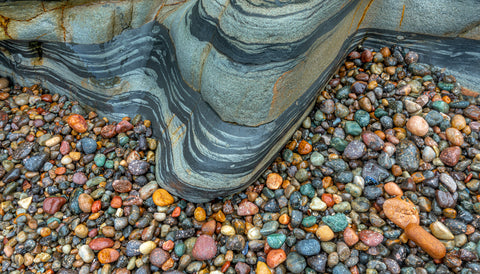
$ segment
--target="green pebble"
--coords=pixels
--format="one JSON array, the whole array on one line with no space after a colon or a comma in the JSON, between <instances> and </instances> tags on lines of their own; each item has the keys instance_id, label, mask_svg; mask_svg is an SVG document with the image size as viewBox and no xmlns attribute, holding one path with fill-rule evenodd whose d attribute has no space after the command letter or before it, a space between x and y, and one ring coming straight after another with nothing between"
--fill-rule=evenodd
<instances>
[{"instance_id":1,"label":"green pebble","mask_svg":"<svg viewBox=\"0 0 480 274\"><path fill-rule=\"evenodd\" d=\"M352 183L348 183L345 187L345 190L349 193L354 197L360 197L362 195L362 191L361 187L357 185Z\"/></svg>"},{"instance_id":2,"label":"green pebble","mask_svg":"<svg viewBox=\"0 0 480 274\"><path fill-rule=\"evenodd\" d=\"M439 82L437 85L440 89L448 91L450 91L454 88L454 84L452 83Z\"/></svg>"},{"instance_id":3,"label":"green pebble","mask_svg":"<svg viewBox=\"0 0 480 274\"><path fill-rule=\"evenodd\" d=\"M326 216L322 218L322 221L332 229L332 231L336 232L340 232L344 230L348 225L348 223L347 219L345 215L341 213L337 213L337 214L330 216Z\"/></svg>"},{"instance_id":4,"label":"green pebble","mask_svg":"<svg viewBox=\"0 0 480 274\"><path fill-rule=\"evenodd\" d=\"M303 226L308 228L309 227L313 227L311 226L315 225L316 221L317 220L315 216L310 216L303 218L302 223Z\"/></svg>"},{"instance_id":5,"label":"green pebble","mask_svg":"<svg viewBox=\"0 0 480 274\"><path fill-rule=\"evenodd\" d=\"M105 164L106 160L106 156L103 154L96 154L94 158L94 160L95 164L99 167L103 167Z\"/></svg>"},{"instance_id":6,"label":"green pebble","mask_svg":"<svg viewBox=\"0 0 480 274\"><path fill-rule=\"evenodd\" d=\"M336 98L339 99L344 99L348 98L348 96L350 92L350 87L348 86L346 86L342 88L336 92Z\"/></svg>"},{"instance_id":7,"label":"green pebble","mask_svg":"<svg viewBox=\"0 0 480 274\"><path fill-rule=\"evenodd\" d=\"M474 204L473 207L474 211L478 214L480 214L480 202L478 202Z\"/></svg>"},{"instance_id":8,"label":"green pebble","mask_svg":"<svg viewBox=\"0 0 480 274\"><path fill-rule=\"evenodd\" d=\"M87 187L91 187L96 186L105 181L107 180L103 177L99 176L97 177L95 177L91 179L86 182Z\"/></svg>"},{"instance_id":9,"label":"green pebble","mask_svg":"<svg viewBox=\"0 0 480 274\"><path fill-rule=\"evenodd\" d=\"M291 163L293 160L293 152L291 150L287 149L285 149L282 154L282 158L288 163Z\"/></svg>"},{"instance_id":10,"label":"green pebble","mask_svg":"<svg viewBox=\"0 0 480 274\"><path fill-rule=\"evenodd\" d=\"M351 206L350 203L344 201L334 205L333 208L334 211L340 213L342 213L351 210Z\"/></svg>"},{"instance_id":11,"label":"green pebble","mask_svg":"<svg viewBox=\"0 0 480 274\"><path fill-rule=\"evenodd\" d=\"M381 108L377 108L379 109L376 109L374 113L375 117L380 118L384 116L387 116L388 114L388 112Z\"/></svg>"},{"instance_id":12,"label":"green pebble","mask_svg":"<svg viewBox=\"0 0 480 274\"><path fill-rule=\"evenodd\" d=\"M318 110L315 112L314 119L316 121L321 122L325 120L326 118L325 114L322 111Z\"/></svg>"},{"instance_id":13,"label":"green pebble","mask_svg":"<svg viewBox=\"0 0 480 274\"><path fill-rule=\"evenodd\" d=\"M265 223L260 231L261 234L265 236L269 235L273 233L278 229L279 225L280 224L276 221L270 221Z\"/></svg>"},{"instance_id":14,"label":"green pebble","mask_svg":"<svg viewBox=\"0 0 480 274\"><path fill-rule=\"evenodd\" d=\"M110 160L107 160L105 163L104 167L108 169L110 169L114 168L114 161Z\"/></svg>"},{"instance_id":15,"label":"green pebble","mask_svg":"<svg viewBox=\"0 0 480 274\"><path fill-rule=\"evenodd\" d=\"M348 141L345 140L337 137L333 137L330 142L330 145L335 149L340 152L343 152L347 146L348 145Z\"/></svg>"},{"instance_id":16,"label":"green pebble","mask_svg":"<svg viewBox=\"0 0 480 274\"><path fill-rule=\"evenodd\" d=\"M271 234L268 236L267 237L267 242L270 247L274 249L277 249L281 247L285 241L286 239L286 235L279 233L274 233L276 234Z\"/></svg>"},{"instance_id":17,"label":"green pebble","mask_svg":"<svg viewBox=\"0 0 480 274\"><path fill-rule=\"evenodd\" d=\"M324 164L325 160L324 156L320 153L316 151L314 151L310 156L310 160L311 164L317 167L322 166Z\"/></svg>"},{"instance_id":18,"label":"green pebble","mask_svg":"<svg viewBox=\"0 0 480 274\"><path fill-rule=\"evenodd\" d=\"M307 180L308 178L308 171L306 169L302 168L300 169L295 173L295 177L299 182L303 182Z\"/></svg>"},{"instance_id":19,"label":"green pebble","mask_svg":"<svg viewBox=\"0 0 480 274\"><path fill-rule=\"evenodd\" d=\"M354 118L357 123L362 127L366 127L369 123L370 121L370 117L369 113L363 110L357 110L355 113Z\"/></svg>"},{"instance_id":20,"label":"green pebble","mask_svg":"<svg viewBox=\"0 0 480 274\"><path fill-rule=\"evenodd\" d=\"M313 198L315 195L315 190L311 183L307 183L309 184L305 184L300 187L300 192L304 195L310 198Z\"/></svg>"},{"instance_id":21,"label":"green pebble","mask_svg":"<svg viewBox=\"0 0 480 274\"><path fill-rule=\"evenodd\" d=\"M124 133L119 133L121 134L117 135L117 140L120 146L123 146L129 142L129 140L128 136Z\"/></svg>"},{"instance_id":22,"label":"green pebble","mask_svg":"<svg viewBox=\"0 0 480 274\"><path fill-rule=\"evenodd\" d=\"M449 105L443 101L436 101L432 103L432 108L440 112L444 113L448 113L449 111Z\"/></svg>"},{"instance_id":23,"label":"green pebble","mask_svg":"<svg viewBox=\"0 0 480 274\"><path fill-rule=\"evenodd\" d=\"M183 243L179 243L175 245L174 250L175 254L179 257L180 257L185 254L186 248L185 244Z\"/></svg>"},{"instance_id":24,"label":"green pebble","mask_svg":"<svg viewBox=\"0 0 480 274\"><path fill-rule=\"evenodd\" d=\"M117 209L110 207L109 207L106 212L107 214L112 215L116 213Z\"/></svg>"},{"instance_id":25,"label":"green pebble","mask_svg":"<svg viewBox=\"0 0 480 274\"><path fill-rule=\"evenodd\" d=\"M346 121L344 125L344 129L346 133L346 134L356 136L360 135L362 131L362 129L357 122L353 121Z\"/></svg>"}]
</instances>

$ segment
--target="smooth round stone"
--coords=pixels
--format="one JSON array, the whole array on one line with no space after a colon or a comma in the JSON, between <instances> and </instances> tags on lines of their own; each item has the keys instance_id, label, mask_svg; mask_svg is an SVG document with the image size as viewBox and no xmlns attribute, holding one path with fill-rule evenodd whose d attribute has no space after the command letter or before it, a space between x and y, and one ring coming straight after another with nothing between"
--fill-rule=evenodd
<instances>
[{"instance_id":1,"label":"smooth round stone","mask_svg":"<svg viewBox=\"0 0 480 274\"><path fill-rule=\"evenodd\" d=\"M430 162L434 160L436 156L436 154L433 148L429 146L425 146L422 152L422 160L424 160L426 162Z\"/></svg>"},{"instance_id":2,"label":"smooth round stone","mask_svg":"<svg viewBox=\"0 0 480 274\"><path fill-rule=\"evenodd\" d=\"M442 122L444 118L443 117L439 112L435 110L431 110L430 113L429 111L425 117L425 121L431 126L435 126L438 125Z\"/></svg>"},{"instance_id":3,"label":"smooth round stone","mask_svg":"<svg viewBox=\"0 0 480 274\"><path fill-rule=\"evenodd\" d=\"M145 254L150 254L156 247L156 246L155 242L151 241L146 241L140 245L139 250L142 254L147 255Z\"/></svg>"},{"instance_id":4,"label":"smooth round stone","mask_svg":"<svg viewBox=\"0 0 480 274\"><path fill-rule=\"evenodd\" d=\"M365 144L360 140L354 140L348 144L343 153L343 156L347 158L348 159L353 160L361 158L367 152Z\"/></svg>"},{"instance_id":5,"label":"smooth round stone","mask_svg":"<svg viewBox=\"0 0 480 274\"><path fill-rule=\"evenodd\" d=\"M444 113L448 113L449 109L449 105L446 102L442 101L436 101L432 102L432 108L440 112Z\"/></svg>"},{"instance_id":6,"label":"smooth round stone","mask_svg":"<svg viewBox=\"0 0 480 274\"><path fill-rule=\"evenodd\" d=\"M457 129L460 130L464 129L466 126L467 125L465 117L461 115L457 114L455 114L451 121L451 125L452 127Z\"/></svg>"},{"instance_id":7,"label":"smooth round stone","mask_svg":"<svg viewBox=\"0 0 480 274\"><path fill-rule=\"evenodd\" d=\"M304 270L307 265L305 258L296 252L291 252L287 255L286 266L287 268L290 272L295 273L300 273Z\"/></svg>"},{"instance_id":8,"label":"smooth round stone","mask_svg":"<svg viewBox=\"0 0 480 274\"><path fill-rule=\"evenodd\" d=\"M91 138L83 138L81 141L82 150L83 150L85 154L91 154L95 153L97 149L97 145L96 141Z\"/></svg>"},{"instance_id":9,"label":"smooth round stone","mask_svg":"<svg viewBox=\"0 0 480 274\"><path fill-rule=\"evenodd\" d=\"M247 238L250 240L258 240L262 238L262 233L261 235L260 230L258 227L254 227L250 229L249 229L247 233Z\"/></svg>"},{"instance_id":10,"label":"smooth round stone","mask_svg":"<svg viewBox=\"0 0 480 274\"><path fill-rule=\"evenodd\" d=\"M119 256L120 258L120 252L115 249L110 248L106 248L106 249L101 250L98 255L98 259L100 263L105 264L112 263L118 260Z\"/></svg>"},{"instance_id":11,"label":"smooth round stone","mask_svg":"<svg viewBox=\"0 0 480 274\"><path fill-rule=\"evenodd\" d=\"M327 255L323 254L321 254L319 255L311 256L307 258L307 262L308 264L311 268L319 273L324 273L325 271L326 266L327 262Z\"/></svg>"},{"instance_id":12,"label":"smooth round stone","mask_svg":"<svg viewBox=\"0 0 480 274\"><path fill-rule=\"evenodd\" d=\"M49 197L45 199L43 203L43 209L46 213L50 214L54 214L68 201L63 197Z\"/></svg>"},{"instance_id":13,"label":"smooth round stone","mask_svg":"<svg viewBox=\"0 0 480 274\"><path fill-rule=\"evenodd\" d=\"M231 236L235 235L235 231L234 227L233 227L229 225L225 225L221 227L221 232L222 234L227 236Z\"/></svg>"},{"instance_id":14,"label":"smooth round stone","mask_svg":"<svg viewBox=\"0 0 480 274\"><path fill-rule=\"evenodd\" d=\"M95 164L99 167L103 167L105 164L106 160L106 156L103 154L96 154L94 158L94 160Z\"/></svg>"},{"instance_id":15,"label":"smooth round stone","mask_svg":"<svg viewBox=\"0 0 480 274\"><path fill-rule=\"evenodd\" d=\"M364 110L358 110L355 112L354 119L358 124L361 127L365 127L369 124L370 120L370 116L368 112Z\"/></svg>"},{"instance_id":16,"label":"smooth round stone","mask_svg":"<svg viewBox=\"0 0 480 274\"><path fill-rule=\"evenodd\" d=\"M82 238L82 239L87 237L88 235L88 230L87 226L83 224L80 224L75 227L74 232L77 237Z\"/></svg>"},{"instance_id":17,"label":"smooth round stone","mask_svg":"<svg viewBox=\"0 0 480 274\"><path fill-rule=\"evenodd\" d=\"M148 162L141 160L134 160L128 164L128 169L132 175L142 175L147 173L150 167L150 165Z\"/></svg>"},{"instance_id":18,"label":"smooth round stone","mask_svg":"<svg viewBox=\"0 0 480 274\"><path fill-rule=\"evenodd\" d=\"M341 263L337 264L332 270L332 274L349 274L351 273L345 265Z\"/></svg>"},{"instance_id":19,"label":"smooth round stone","mask_svg":"<svg viewBox=\"0 0 480 274\"><path fill-rule=\"evenodd\" d=\"M453 128L449 128L445 131L447 139L452 145L457 146L461 146L464 142L463 134L457 129L452 127Z\"/></svg>"},{"instance_id":20,"label":"smooth round stone","mask_svg":"<svg viewBox=\"0 0 480 274\"><path fill-rule=\"evenodd\" d=\"M91 248L87 245L83 245L79 248L78 253L78 254L82 260L86 263L89 263L93 261L95 257L95 255Z\"/></svg>"},{"instance_id":21,"label":"smooth round stone","mask_svg":"<svg viewBox=\"0 0 480 274\"><path fill-rule=\"evenodd\" d=\"M196 259L201 261L204 260L208 260L214 258L217 252L217 246L215 241L211 236L205 235L200 235L197 239L193 248L192 252L192 256Z\"/></svg>"},{"instance_id":22,"label":"smooth round stone","mask_svg":"<svg viewBox=\"0 0 480 274\"><path fill-rule=\"evenodd\" d=\"M332 240L335 236L334 232L333 232L329 226L325 225L320 225L316 231L316 235L320 240L321 241L328 241Z\"/></svg>"},{"instance_id":23,"label":"smooth round stone","mask_svg":"<svg viewBox=\"0 0 480 274\"><path fill-rule=\"evenodd\" d=\"M286 260L287 256L284 250L282 249L274 249L269 252L267 256L267 265L272 268L275 268Z\"/></svg>"},{"instance_id":24,"label":"smooth round stone","mask_svg":"<svg viewBox=\"0 0 480 274\"><path fill-rule=\"evenodd\" d=\"M308 216L304 218L303 218L302 222L302 226L309 228L307 227L313 227L311 226L315 225L316 221L317 220L315 216Z\"/></svg>"},{"instance_id":25,"label":"smooth round stone","mask_svg":"<svg viewBox=\"0 0 480 274\"><path fill-rule=\"evenodd\" d=\"M420 220L418 212L416 209L414 204L410 201L403 199L399 196L395 197L397 198L392 198L385 201L383 205L383 209L386 216L389 219L399 227L404 228L410 223L419 224Z\"/></svg>"},{"instance_id":26,"label":"smooth round stone","mask_svg":"<svg viewBox=\"0 0 480 274\"><path fill-rule=\"evenodd\" d=\"M344 105L340 103L336 103L335 106L335 116L342 119L346 117L350 112L348 108Z\"/></svg>"},{"instance_id":27,"label":"smooth round stone","mask_svg":"<svg viewBox=\"0 0 480 274\"><path fill-rule=\"evenodd\" d=\"M153 194L152 198L155 205L160 206L167 206L173 203L174 202L174 198L167 190L163 189L157 189Z\"/></svg>"},{"instance_id":28,"label":"smooth round stone","mask_svg":"<svg viewBox=\"0 0 480 274\"><path fill-rule=\"evenodd\" d=\"M323 155L320 153L316 151L314 151L310 156L310 163L315 166L317 167L321 166L325 163L325 159Z\"/></svg>"},{"instance_id":29,"label":"smooth round stone","mask_svg":"<svg viewBox=\"0 0 480 274\"><path fill-rule=\"evenodd\" d=\"M362 194L362 188L358 185L353 183L349 183L345 186L345 190L353 196L356 197L360 197Z\"/></svg>"},{"instance_id":30,"label":"smooth round stone","mask_svg":"<svg viewBox=\"0 0 480 274\"><path fill-rule=\"evenodd\" d=\"M406 126L409 131L413 134L417 136L424 136L428 133L429 126L426 120L423 118L419 116L413 116L408 120Z\"/></svg>"},{"instance_id":31,"label":"smooth round stone","mask_svg":"<svg viewBox=\"0 0 480 274\"><path fill-rule=\"evenodd\" d=\"M362 131L362 129L358 123L354 121L345 121L344 127L345 133L349 135L356 136L360 135Z\"/></svg>"},{"instance_id":32,"label":"smooth round stone","mask_svg":"<svg viewBox=\"0 0 480 274\"><path fill-rule=\"evenodd\" d=\"M310 207L313 210L321 211L325 211L327 208L327 204L320 199L321 198L315 197L311 200Z\"/></svg>"},{"instance_id":33,"label":"smooth round stone","mask_svg":"<svg viewBox=\"0 0 480 274\"><path fill-rule=\"evenodd\" d=\"M341 213L352 210L351 209L351 207L350 203L346 202L341 202L339 203L334 205L333 208L334 211L340 213Z\"/></svg>"},{"instance_id":34,"label":"smooth round stone","mask_svg":"<svg viewBox=\"0 0 480 274\"><path fill-rule=\"evenodd\" d=\"M92 250L97 250L95 251L101 250L105 248L108 248L113 247L115 242L111 239L102 237L98 238L96 238L91 241L90 242L88 245Z\"/></svg>"},{"instance_id":35,"label":"smooth round stone","mask_svg":"<svg viewBox=\"0 0 480 274\"><path fill-rule=\"evenodd\" d=\"M274 249L277 249L281 247L285 241L286 239L286 235L278 233L274 233L276 234L270 234L267 238L267 242L270 247Z\"/></svg>"},{"instance_id":36,"label":"smooth round stone","mask_svg":"<svg viewBox=\"0 0 480 274\"><path fill-rule=\"evenodd\" d=\"M321 249L320 243L315 239L306 239L308 240L303 240L299 241L296 245L296 251L300 254L306 256L310 256L319 254Z\"/></svg>"},{"instance_id":37,"label":"smooth round stone","mask_svg":"<svg viewBox=\"0 0 480 274\"><path fill-rule=\"evenodd\" d=\"M357 234L353 228L348 227L344 229L343 235L343 239L345 243L349 246L352 246L356 244L359 240L359 238Z\"/></svg>"},{"instance_id":38,"label":"smooth round stone","mask_svg":"<svg viewBox=\"0 0 480 274\"><path fill-rule=\"evenodd\" d=\"M440 159L445 165L450 166L455 166L458 162L461 154L461 150L460 147L456 146L452 147L450 147L446 148L441 152L439 157Z\"/></svg>"},{"instance_id":39,"label":"smooth round stone","mask_svg":"<svg viewBox=\"0 0 480 274\"><path fill-rule=\"evenodd\" d=\"M78 200L79 206L81 211L85 213L90 213L91 211L92 205L94 201L92 197L89 194L83 193L79 195Z\"/></svg>"},{"instance_id":40,"label":"smooth round stone","mask_svg":"<svg viewBox=\"0 0 480 274\"><path fill-rule=\"evenodd\" d=\"M84 117L78 114L73 114L69 116L67 120L68 125L74 130L79 133L83 133L87 131L88 129L88 125Z\"/></svg>"},{"instance_id":41,"label":"smooth round stone","mask_svg":"<svg viewBox=\"0 0 480 274\"><path fill-rule=\"evenodd\" d=\"M315 195L315 190L311 183L307 183L309 184L305 184L300 187L300 192L301 194L306 196L310 198L313 198Z\"/></svg>"},{"instance_id":42,"label":"smooth round stone","mask_svg":"<svg viewBox=\"0 0 480 274\"><path fill-rule=\"evenodd\" d=\"M372 132L363 132L361 136L363 141L366 145L369 148L376 151L381 150L384 146L384 141L376 134Z\"/></svg>"}]
</instances>

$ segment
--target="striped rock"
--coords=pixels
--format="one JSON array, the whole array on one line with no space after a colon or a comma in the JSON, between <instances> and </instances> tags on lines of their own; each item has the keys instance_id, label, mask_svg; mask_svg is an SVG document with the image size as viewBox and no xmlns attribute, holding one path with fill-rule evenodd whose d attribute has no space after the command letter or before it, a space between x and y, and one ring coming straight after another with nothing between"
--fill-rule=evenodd
<instances>
[{"instance_id":1,"label":"striped rock","mask_svg":"<svg viewBox=\"0 0 480 274\"><path fill-rule=\"evenodd\" d=\"M49 89L66 95L98 110L100 114L116 120L139 113L155 125L154 134L159 139L156 177L161 187L191 201L202 202L242 190L259 176L313 106L314 97L345 54L363 41L366 47L391 44L406 45L419 53L423 61L441 67L447 67L459 82L473 89L480 85L479 48L479 33L475 23L480 7L475 1L438 0L434 6L427 1L415 0L408 2L389 0L378 1L316 0L309 1L235 0L150 1L146 0L93 1L83 4L68 2L44 2L36 1L0 2L0 76L7 76L16 83L27 86L38 83ZM429 35L471 38L437 38Z\"/></svg>"}]
</instances>

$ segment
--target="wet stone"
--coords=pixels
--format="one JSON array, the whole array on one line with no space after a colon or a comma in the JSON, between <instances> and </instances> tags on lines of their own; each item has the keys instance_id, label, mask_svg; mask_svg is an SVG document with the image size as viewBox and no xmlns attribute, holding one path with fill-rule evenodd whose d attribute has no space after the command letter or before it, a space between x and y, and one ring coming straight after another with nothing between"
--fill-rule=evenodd
<instances>
[{"instance_id":1,"label":"wet stone","mask_svg":"<svg viewBox=\"0 0 480 274\"><path fill-rule=\"evenodd\" d=\"M398 165L399 165L404 169L410 172L413 172L417 170L419 166L420 162L420 154L418 149L413 142L412 142L408 140L403 140L397 147L396 157L396 161Z\"/></svg>"},{"instance_id":2,"label":"wet stone","mask_svg":"<svg viewBox=\"0 0 480 274\"><path fill-rule=\"evenodd\" d=\"M299 254L295 252L291 252L287 255L286 266L287 268L290 272L295 273L302 273L302 272L305 268L307 264L305 258Z\"/></svg>"}]
</instances>

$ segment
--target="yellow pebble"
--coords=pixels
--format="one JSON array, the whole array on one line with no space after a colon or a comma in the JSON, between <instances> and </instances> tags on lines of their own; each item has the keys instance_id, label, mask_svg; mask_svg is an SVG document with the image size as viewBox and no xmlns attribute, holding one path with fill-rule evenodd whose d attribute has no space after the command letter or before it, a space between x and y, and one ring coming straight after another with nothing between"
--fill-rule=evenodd
<instances>
[{"instance_id":1,"label":"yellow pebble","mask_svg":"<svg viewBox=\"0 0 480 274\"><path fill-rule=\"evenodd\" d=\"M256 269L256 273L259 274L271 274L271 272L270 270L266 264L266 263L259 261L257 263Z\"/></svg>"},{"instance_id":2,"label":"yellow pebble","mask_svg":"<svg viewBox=\"0 0 480 274\"><path fill-rule=\"evenodd\" d=\"M171 205L174 201L174 200L173 196L169 194L167 190L163 189L159 189L155 191L152 198L153 198L153 202L158 206L166 206Z\"/></svg>"},{"instance_id":3,"label":"yellow pebble","mask_svg":"<svg viewBox=\"0 0 480 274\"><path fill-rule=\"evenodd\" d=\"M205 210L201 207L197 207L194 212L194 216L195 220L196 220L200 222L205 220L206 218L206 214Z\"/></svg>"}]
</instances>

